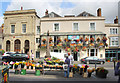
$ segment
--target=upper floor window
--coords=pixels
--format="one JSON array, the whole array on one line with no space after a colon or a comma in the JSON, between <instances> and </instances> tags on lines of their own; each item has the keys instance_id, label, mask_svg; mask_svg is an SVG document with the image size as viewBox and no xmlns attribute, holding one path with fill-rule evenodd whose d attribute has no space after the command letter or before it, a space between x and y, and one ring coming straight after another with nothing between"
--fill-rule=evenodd
<instances>
[{"instance_id":1,"label":"upper floor window","mask_svg":"<svg viewBox=\"0 0 120 83\"><path fill-rule=\"evenodd\" d=\"M54 31L59 31L59 23L55 23L54 26Z\"/></svg>"},{"instance_id":2,"label":"upper floor window","mask_svg":"<svg viewBox=\"0 0 120 83\"><path fill-rule=\"evenodd\" d=\"M116 28L110 28L110 34L118 34L118 29Z\"/></svg>"},{"instance_id":3,"label":"upper floor window","mask_svg":"<svg viewBox=\"0 0 120 83\"><path fill-rule=\"evenodd\" d=\"M95 30L95 23L90 23L90 30Z\"/></svg>"},{"instance_id":4,"label":"upper floor window","mask_svg":"<svg viewBox=\"0 0 120 83\"><path fill-rule=\"evenodd\" d=\"M37 34L40 34L40 26L37 26Z\"/></svg>"},{"instance_id":5,"label":"upper floor window","mask_svg":"<svg viewBox=\"0 0 120 83\"><path fill-rule=\"evenodd\" d=\"M36 43L40 43L40 38L36 38Z\"/></svg>"},{"instance_id":6,"label":"upper floor window","mask_svg":"<svg viewBox=\"0 0 120 83\"><path fill-rule=\"evenodd\" d=\"M15 25L11 25L11 33L15 33Z\"/></svg>"},{"instance_id":7,"label":"upper floor window","mask_svg":"<svg viewBox=\"0 0 120 83\"><path fill-rule=\"evenodd\" d=\"M22 33L26 33L26 24L22 24Z\"/></svg>"},{"instance_id":8,"label":"upper floor window","mask_svg":"<svg viewBox=\"0 0 120 83\"><path fill-rule=\"evenodd\" d=\"M118 46L119 45L118 42L118 37L111 37L110 40L110 46Z\"/></svg>"},{"instance_id":9,"label":"upper floor window","mask_svg":"<svg viewBox=\"0 0 120 83\"><path fill-rule=\"evenodd\" d=\"M78 31L78 23L73 23L73 31Z\"/></svg>"}]
</instances>

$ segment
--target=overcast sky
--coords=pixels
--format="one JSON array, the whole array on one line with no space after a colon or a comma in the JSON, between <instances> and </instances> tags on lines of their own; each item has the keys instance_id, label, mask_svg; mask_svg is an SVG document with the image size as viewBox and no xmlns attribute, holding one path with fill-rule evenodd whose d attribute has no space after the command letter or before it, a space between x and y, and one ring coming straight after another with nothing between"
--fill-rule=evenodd
<instances>
[{"instance_id":1,"label":"overcast sky","mask_svg":"<svg viewBox=\"0 0 120 83\"><path fill-rule=\"evenodd\" d=\"M69 15L73 15L71 14L77 15L84 11L88 12L94 15L97 15L97 9L100 8L102 9L102 17L103 15L106 19L106 23L113 23L113 19L114 20L117 15L118 17L118 4L119 0L18 0L20 1L16 0L0 0L0 9L3 9L1 10L0 11L0 26L3 22L3 13L6 11L16 10L20 10L21 5L22 6L24 10L29 9L35 9L38 15L39 16L41 17L45 15L45 10L48 9L49 13L52 12L54 12L60 15L60 16Z\"/></svg>"}]
</instances>

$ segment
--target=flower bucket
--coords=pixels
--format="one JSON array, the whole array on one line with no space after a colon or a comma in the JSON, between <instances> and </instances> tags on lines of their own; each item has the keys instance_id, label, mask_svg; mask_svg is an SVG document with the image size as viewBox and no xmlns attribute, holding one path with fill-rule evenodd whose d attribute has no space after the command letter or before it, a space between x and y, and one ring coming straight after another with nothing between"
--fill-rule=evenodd
<instances>
[{"instance_id":1,"label":"flower bucket","mask_svg":"<svg viewBox=\"0 0 120 83\"><path fill-rule=\"evenodd\" d=\"M35 73L36 76L40 76L40 70L36 70Z\"/></svg>"},{"instance_id":2,"label":"flower bucket","mask_svg":"<svg viewBox=\"0 0 120 83\"><path fill-rule=\"evenodd\" d=\"M13 74L19 74L19 70L15 69L15 73Z\"/></svg>"},{"instance_id":3,"label":"flower bucket","mask_svg":"<svg viewBox=\"0 0 120 83\"><path fill-rule=\"evenodd\" d=\"M21 69L21 75L26 75L26 69Z\"/></svg>"}]
</instances>

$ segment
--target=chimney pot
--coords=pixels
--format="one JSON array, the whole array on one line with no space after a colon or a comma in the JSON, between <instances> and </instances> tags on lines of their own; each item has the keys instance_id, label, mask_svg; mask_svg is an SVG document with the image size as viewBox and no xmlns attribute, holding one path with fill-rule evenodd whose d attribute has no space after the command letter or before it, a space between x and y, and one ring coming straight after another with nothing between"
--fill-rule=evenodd
<instances>
[{"instance_id":1,"label":"chimney pot","mask_svg":"<svg viewBox=\"0 0 120 83\"><path fill-rule=\"evenodd\" d=\"M46 9L45 15L48 15L48 10Z\"/></svg>"},{"instance_id":2,"label":"chimney pot","mask_svg":"<svg viewBox=\"0 0 120 83\"><path fill-rule=\"evenodd\" d=\"M23 7L21 5L21 10L23 10Z\"/></svg>"},{"instance_id":3,"label":"chimney pot","mask_svg":"<svg viewBox=\"0 0 120 83\"><path fill-rule=\"evenodd\" d=\"M116 16L116 18L114 20L114 24L118 24L118 16Z\"/></svg>"},{"instance_id":4,"label":"chimney pot","mask_svg":"<svg viewBox=\"0 0 120 83\"><path fill-rule=\"evenodd\" d=\"M100 7L97 11L97 16L101 16L101 9Z\"/></svg>"}]
</instances>

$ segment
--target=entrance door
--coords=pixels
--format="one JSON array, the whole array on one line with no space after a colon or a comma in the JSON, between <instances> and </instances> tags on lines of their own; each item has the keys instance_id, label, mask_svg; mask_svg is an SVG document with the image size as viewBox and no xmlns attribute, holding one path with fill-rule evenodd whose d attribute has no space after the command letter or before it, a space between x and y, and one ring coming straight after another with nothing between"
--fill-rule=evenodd
<instances>
[{"instance_id":1,"label":"entrance door","mask_svg":"<svg viewBox=\"0 0 120 83\"><path fill-rule=\"evenodd\" d=\"M73 55L74 61L77 61L77 54L79 53L75 52L74 53L74 57Z\"/></svg>"},{"instance_id":2,"label":"entrance door","mask_svg":"<svg viewBox=\"0 0 120 83\"><path fill-rule=\"evenodd\" d=\"M29 40L25 40L25 53L27 54L29 51Z\"/></svg>"}]
</instances>

